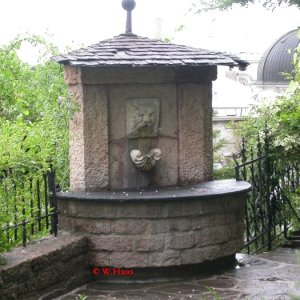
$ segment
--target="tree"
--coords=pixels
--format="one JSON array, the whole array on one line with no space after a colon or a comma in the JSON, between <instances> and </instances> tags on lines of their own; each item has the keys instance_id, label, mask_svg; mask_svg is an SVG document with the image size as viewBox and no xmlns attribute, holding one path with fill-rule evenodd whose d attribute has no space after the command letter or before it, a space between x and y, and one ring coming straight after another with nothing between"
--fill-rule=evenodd
<instances>
[{"instance_id":1,"label":"tree","mask_svg":"<svg viewBox=\"0 0 300 300\"><path fill-rule=\"evenodd\" d=\"M283 96L277 97L273 103L262 104L254 106L251 113L245 121L240 123L237 128L239 135L244 137L249 141L255 143L258 135L262 136L266 126L267 125L269 133L271 155L277 159L284 160L285 162L296 163L300 163L300 44L296 49L294 55L294 73L289 75L290 82L288 87Z\"/></svg>"},{"instance_id":2,"label":"tree","mask_svg":"<svg viewBox=\"0 0 300 300\"><path fill-rule=\"evenodd\" d=\"M68 185L69 167L68 159L69 141L69 120L76 108L68 94L66 85L64 81L62 67L51 61L49 57L57 54L57 49L42 38L37 36L28 36L26 37L18 37L7 45L0 48L0 252L11 246L3 229L26 219L29 223L34 219L35 207L26 216L22 208L29 207L32 200L32 192L36 188L31 185L43 176L50 168L50 164L56 171L56 175L61 186L66 189ZM26 42L39 47L42 56L40 62L34 66L24 63L18 56L19 48Z\"/></svg>"},{"instance_id":3,"label":"tree","mask_svg":"<svg viewBox=\"0 0 300 300\"><path fill-rule=\"evenodd\" d=\"M251 0L212 0L214 1L206 0L198 0L192 4L192 11L197 12L213 10L217 9L221 10L225 10L232 7L235 4L240 4L241 6L245 6L249 4L257 2L261 3L264 7L269 8L274 8L278 6L287 5L289 6L294 5L300 7L300 0L257 0L259 1Z\"/></svg>"},{"instance_id":4,"label":"tree","mask_svg":"<svg viewBox=\"0 0 300 300\"><path fill-rule=\"evenodd\" d=\"M72 102L68 95L66 86L63 77L63 70L59 65L49 60L50 56L57 54L58 49L39 36L29 36L25 37L18 37L7 45L0 48L0 122L1 126L0 137L0 171L8 168L16 170L24 168L30 169L39 166L44 172L49 166L49 159L58 170L59 177L67 179L68 169L68 125L70 116L74 109ZM41 47L42 59L37 65L31 66L21 61L18 56L18 52L24 42Z\"/></svg>"},{"instance_id":5,"label":"tree","mask_svg":"<svg viewBox=\"0 0 300 300\"><path fill-rule=\"evenodd\" d=\"M292 206L298 210L300 206L300 101L300 47L299 45L294 54L294 71L290 76L290 82L288 87L282 96L277 97L274 102L270 102L254 106L252 111L246 120L237 124L238 134L245 137L246 146L240 151L241 155L240 162L243 162L243 156L255 163L248 164L249 172L256 182L261 181L263 188L259 187L259 193L254 195L263 194L262 190L271 191L271 196L267 198L270 203L274 200L275 206L280 207L285 205L286 201L291 201ZM289 212L285 212L282 216L286 218L292 217L292 224L294 228L299 228L299 218ZM266 154L268 159L252 161L256 156L261 157ZM257 199L253 199L253 208L260 201L258 196ZM254 183L254 189L261 185ZM258 172L255 171L255 165L258 165ZM267 179L262 175L268 173ZM242 167L241 171L244 175L245 173ZM258 136L260 141L258 143Z\"/></svg>"}]
</instances>

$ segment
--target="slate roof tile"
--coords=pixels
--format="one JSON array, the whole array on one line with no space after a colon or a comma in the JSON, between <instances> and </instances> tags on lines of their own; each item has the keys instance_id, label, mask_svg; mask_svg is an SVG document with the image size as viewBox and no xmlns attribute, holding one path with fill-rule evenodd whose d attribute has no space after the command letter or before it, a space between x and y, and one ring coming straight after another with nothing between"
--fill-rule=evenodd
<instances>
[{"instance_id":1,"label":"slate roof tile","mask_svg":"<svg viewBox=\"0 0 300 300\"><path fill-rule=\"evenodd\" d=\"M244 70L249 63L235 56L230 55L225 53L193 48L188 46L178 45L157 40L150 39L134 35L129 35L123 34L110 39L108 39L83 49L76 50L64 55L60 55L52 58L56 62L64 64L82 67L99 66L103 67L108 66L116 66L123 65L135 67L151 65L152 66L160 66L164 65L171 66L196 66L219 65L238 66Z\"/></svg>"}]
</instances>

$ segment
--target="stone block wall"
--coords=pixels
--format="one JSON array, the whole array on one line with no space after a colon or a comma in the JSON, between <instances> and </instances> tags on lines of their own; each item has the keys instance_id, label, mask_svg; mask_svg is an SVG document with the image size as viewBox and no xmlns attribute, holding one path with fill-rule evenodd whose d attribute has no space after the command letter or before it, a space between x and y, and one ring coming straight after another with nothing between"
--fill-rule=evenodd
<instances>
[{"instance_id":1,"label":"stone block wall","mask_svg":"<svg viewBox=\"0 0 300 300\"><path fill-rule=\"evenodd\" d=\"M91 265L130 268L165 267L200 263L215 260L219 258L231 256L240 250L243 244L245 195L235 195L233 196L220 196L215 198L162 201L125 201L121 203L110 201L79 201L70 199L59 201L60 217L60 226L69 231L79 231L86 234L89 239Z\"/></svg>"},{"instance_id":2,"label":"stone block wall","mask_svg":"<svg viewBox=\"0 0 300 300\"><path fill-rule=\"evenodd\" d=\"M0 267L0 300L34 300L38 299L43 300L50 300L75 288L86 283L92 279L89 268L88 246L88 242L87 238L80 235L71 235L60 232L58 238L50 237L45 238L29 243L26 248L18 247L7 253L2 256L7 260L7 264Z\"/></svg>"},{"instance_id":3,"label":"stone block wall","mask_svg":"<svg viewBox=\"0 0 300 300\"><path fill-rule=\"evenodd\" d=\"M0 300L13 300L20 299L33 300L38 299L43 300L52 299L92 280L90 267L110 267L135 269L138 273L129 280L157 280L171 278L176 273L178 277L191 276L191 269L197 273L210 271L213 264L217 270L234 260L235 253L239 251L243 244L245 200L250 185L244 182L237 182L228 180L205 183L176 189L176 187L157 190L117 192L85 193L58 193L59 224L60 230L58 238L48 237L28 244L27 248L19 247L4 255L8 262L6 266L0 266ZM143 199L139 196L144 193Z\"/></svg>"}]
</instances>

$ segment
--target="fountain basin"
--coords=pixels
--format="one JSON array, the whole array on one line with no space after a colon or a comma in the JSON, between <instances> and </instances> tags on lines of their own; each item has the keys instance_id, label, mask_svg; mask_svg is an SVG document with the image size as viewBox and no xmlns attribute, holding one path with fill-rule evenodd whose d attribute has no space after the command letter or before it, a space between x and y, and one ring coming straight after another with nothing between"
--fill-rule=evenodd
<instances>
[{"instance_id":1,"label":"fountain basin","mask_svg":"<svg viewBox=\"0 0 300 300\"><path fill-rule=\"evenodd\" d=\"M109 266L117 268L162 268L198 265L202 263L234 259L234 254L240 250L243 244L244 222L244 213L247 193L251 188L248 183L231 180L204 182L196 185L121 190L97 192L76 192L58 193L59 227L65 230L82 232L89 237L90 264L96 266Z\"/></svg>"}]
</instances>

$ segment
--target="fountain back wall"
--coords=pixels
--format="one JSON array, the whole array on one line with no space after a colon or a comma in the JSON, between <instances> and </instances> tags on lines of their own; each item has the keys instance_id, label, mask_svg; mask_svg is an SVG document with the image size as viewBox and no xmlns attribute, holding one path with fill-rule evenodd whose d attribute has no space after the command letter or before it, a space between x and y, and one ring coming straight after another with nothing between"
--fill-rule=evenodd
<instances>
[{"instance_id":1,"label":"fountain back wall","mask_svg":"<svg viewBox=\"0 0 300 300\"><path fill-rule=\"evenodd\" d=\"M98 69L88 68L78 69L66 65L65 77L81 109L71 123L71 148L70 152L71 170L71 191L98 191L107 189L141 187L150 185L165 186L180 184L188 184L212 179L212 126L211 83L216 77L216 67L188 68L183 69L150 67L133 71L129 68L112 68ZM130 151L137 148L146 152L153 148L161 149L161 158L152 172L142 172L136 168L130 159ZM150 124L148 130L145 134L134 132L136 126L143 121Z\"/></svg>"}]
</instances>

